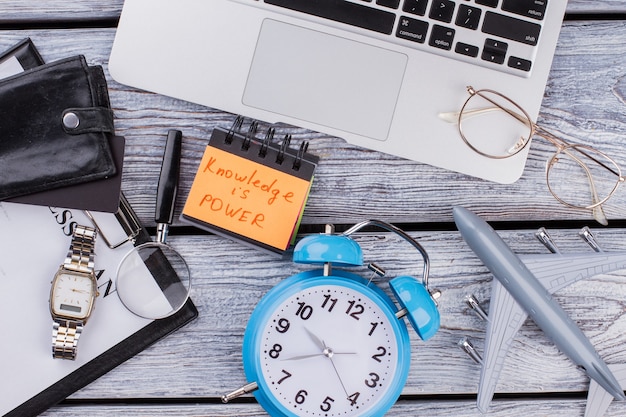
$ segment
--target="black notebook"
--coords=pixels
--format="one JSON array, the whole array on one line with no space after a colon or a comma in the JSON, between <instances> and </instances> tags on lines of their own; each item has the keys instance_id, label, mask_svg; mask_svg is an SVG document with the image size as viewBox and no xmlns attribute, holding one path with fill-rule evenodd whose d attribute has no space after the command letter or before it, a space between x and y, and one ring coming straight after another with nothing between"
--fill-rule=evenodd
<instances>
[{"instance_id":1,"label":"black notebook","mask_svg":"<svg viewBox=\"0 0 626 417\"><path fill-rule=\"evenodd\" d=\"M51 352L52 320L49 308L49 296L52 278L67 254L71 232L75 224L91 225L91 221L84 211L2 202L0 206L0 305L0 315L4 324L19 323L19 326L5 326L11 334L12 343L0 343L0 368L4 377L0 379L0 415L20 417L37 415L145 349L153 343L197 317L198 312L190 299L179 312L165 319L149 320L136 316L124 307L116 293L115 274L120 260L133 246L148 241L150 237L140 224L131 207L123 196L118 213L92 213L100 230L96 239L95 264L99 295L93 313L81 334L76 361L53 359Z\"/></svg>"},{"instance_id":2,"label":"black notebook","mask_svg":"<svg viewBox=\"0 0 626 417\"><path fill-rule=\"evenodd\" d=\"M215 128L212 134L197 172L181 216L182 221L224 236L240 240L280 254L288 249L295 238L310 190L319 157L307 153L308 142L302 142L298 148L291 148L291 136L287 135L280 140L274 140L274 128L269 128L264 135L259 135L257 122L253 121L246 126L242 117L238 117L230 129Z\"/></svg>"}]
</instances>

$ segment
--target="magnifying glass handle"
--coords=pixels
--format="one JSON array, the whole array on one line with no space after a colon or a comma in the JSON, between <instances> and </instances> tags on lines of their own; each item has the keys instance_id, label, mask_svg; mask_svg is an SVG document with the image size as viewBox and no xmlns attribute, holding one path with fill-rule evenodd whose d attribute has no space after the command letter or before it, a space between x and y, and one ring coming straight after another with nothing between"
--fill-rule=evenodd
<instances>
[{"instance_id":1,"label":"magnifying glass handle","mask_svg":"<svg viewBox=\"0 0 626 417\"><path fill-rule=\"evenodd\" d=\"M167 239L167 235L169 227L173 220L175 202L178 186L180 167L182 136L182 132L177 130L169 130L167 138L163 160L158 184L157 193L155 215L155 220L157 224L157 242L165 243Z\"/></svg>"}]
</instances>

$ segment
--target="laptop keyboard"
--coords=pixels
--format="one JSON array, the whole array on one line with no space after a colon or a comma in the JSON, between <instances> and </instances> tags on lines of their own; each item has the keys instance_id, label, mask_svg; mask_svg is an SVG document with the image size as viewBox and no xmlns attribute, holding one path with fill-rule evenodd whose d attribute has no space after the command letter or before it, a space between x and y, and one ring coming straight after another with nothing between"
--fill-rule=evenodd
<instances>
[{"instance_id":1,"label":"laptop keyboard","mask_svg":"<svg viewBox=\"0 0 626 417\"><path fill-rule=\"evenodd\" d=\"M349 28L362 34L369 34L377 38L471 63L526 77L532 69L548 0L354 0L247 0L258 5L295 16L308 18L317 22L326 22L342 28Z\"/></svg>"}]
</instances>

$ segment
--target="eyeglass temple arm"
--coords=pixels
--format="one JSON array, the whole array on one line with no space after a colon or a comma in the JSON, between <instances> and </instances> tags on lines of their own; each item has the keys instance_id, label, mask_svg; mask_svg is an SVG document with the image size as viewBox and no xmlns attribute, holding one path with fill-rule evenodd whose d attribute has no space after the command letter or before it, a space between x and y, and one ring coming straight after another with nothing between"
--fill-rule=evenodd
<instances>
[{"instance_id":1,"label":"eyeglass temple arm","mask_svg":"<svg viewBox=\"0 0 626 417\"><path fill-rule=\"evenodd\" d=\"M463 119L467 119L467 118L481 115L495 111L505 111L516 119L521 123L527 126L531 127L535 127L534 123L525 117L511 110L496 106L494 107L490 107L467 110L463 110ZM459 119L461 112L440 112L438 115L439 118L446 122L451 123L457 123Z\"/></svg>"},{"instance_id":2,"label":"eyeglass temple arm","mask_svg":"<svg viewBox=\"0 0 626 417\"><path fill-rule=\"evenodd\" d=\"M593 204L592 205L597 203L600 201L592 174L586 164L582 161L568 149L564 149L563 152L572 158L584 171L587 177L590 188L592 195ZM606 226L608 224L608 220L604 212L601 204L600 204L593 207L591 207L594 219L599 223ZM602 164L593 158L589 155L583 152L583 154L606 168L611 169Z\"/></svg>"}]
</instances>

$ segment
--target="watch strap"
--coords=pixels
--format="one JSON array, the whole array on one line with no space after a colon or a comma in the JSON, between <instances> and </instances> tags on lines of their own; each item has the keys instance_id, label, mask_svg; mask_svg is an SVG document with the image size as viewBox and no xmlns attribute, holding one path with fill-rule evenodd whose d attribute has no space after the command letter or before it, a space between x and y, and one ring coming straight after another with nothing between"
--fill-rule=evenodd
<instances>
[{"instance_id":1,"label":"watch strap","mask_svg":"<svg viewBox=\"0 0 626 417\"><path fill-rule=\"evenodd\" d=\"M94 228L80 225L77 225L74 231L71 244L63 266L67 269L78 272L93 273L94 269L94 252L95 240L97 232Z\"/></svg>"},{"instance_id":2,"label":"watch strap","mask_svg":"<svg viewBox=\"0 0 626 417\"><path fill-rule=\"evenodd\" d=\"M83 273L93 274L94 270L94 248L97 231L93 228L81 225L77 225L74 230L68 254L62 268L73 271ZM68 359L74 360L76 357L78 341L82 332L83 324L81 321L53 317L52 346L52 354L53 358Z\"/></svg>"},{"instance_id":3,"label":"watch strap","mask_svg":"<svg viewBox=\"0 0 626 417\"><path fill-rule=\"evenodd\" d=\"M53 358L74 360L76 357L78 341L82 332L83 324L73 320L55 319L53 320L52 343L52 352Z\"/></svg>"}]
</instances>

